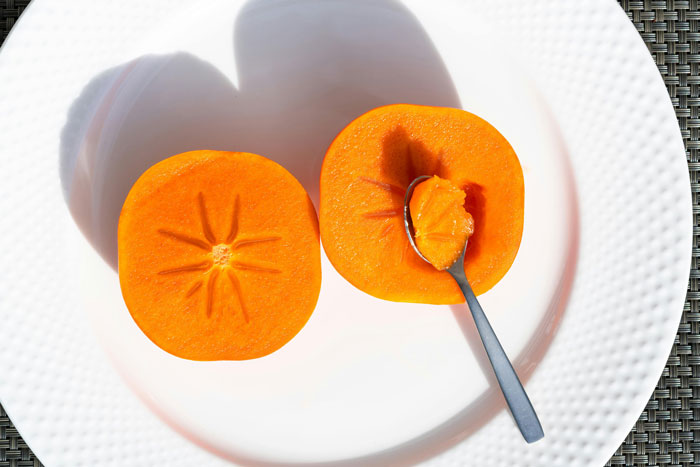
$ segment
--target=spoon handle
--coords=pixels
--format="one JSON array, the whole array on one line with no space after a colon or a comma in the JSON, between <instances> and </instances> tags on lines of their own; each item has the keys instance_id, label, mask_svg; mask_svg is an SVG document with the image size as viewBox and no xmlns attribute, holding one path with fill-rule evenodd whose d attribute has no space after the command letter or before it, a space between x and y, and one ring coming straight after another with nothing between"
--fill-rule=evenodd
<instances>
[{"instance_id":1,"label":"spoon handle","mask_svg":"<svg viewBox=\"0 0 700 467\"><path fill-rule=\"evenodd\" d=\"M504 351L484 312L474 294L464 272L464 266L463 261L457 261L448 271L457 282L467 302L477 329L500 386L503 394L515 421L522 435L527 443L532 443L544 437L544 432L534 409L510 361Z\"/></svg>"}]
</instances>

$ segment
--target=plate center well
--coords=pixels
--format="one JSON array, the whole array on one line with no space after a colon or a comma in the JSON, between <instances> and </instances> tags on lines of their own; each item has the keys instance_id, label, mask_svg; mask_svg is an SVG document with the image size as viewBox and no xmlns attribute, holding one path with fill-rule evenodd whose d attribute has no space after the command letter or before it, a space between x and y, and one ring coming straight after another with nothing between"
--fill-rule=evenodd
<instances>
[{"instance_id":1,"label":"plate center well","mask_svg":"<svg viewBox=\"0 0 700 467\"><path fill-rule=\"evenodd\" d=\"M116 271L116 233L119 211L131 185L150 165L178 152L202 148L256 152L279 162L295 175L318 203L318 176L325 149L347 123L372 107L399 102L460 107L486 118L511 142L524 167L526 190L525 227L519 256L505 279L480 299L503 345L526 380L544 354L562 312L576 249L576 208L565 148L542 100L504 46L480 47L477 29L452 30L420 14L419 3L411 10L397 2L245 2L233 5L223 1L167 21L133 53L133 60L95 76L77 99L66 125L66 135L80 129L82 137L64 141L61 157L62 181L71 212L91 245L82 245L85 307L99 339L130 387L158 414L181 433L229 459L277 462L323 462L368 456L377 460L416 459L435 452L475 431L504 407L470 320L463 308L391 303L377 300L352 288L323 258L323 285L317 309L305 329L280 351L261 359L243 362L187 362L160 351L140 332L122 303Z\"/></svg>"}]
</instances>

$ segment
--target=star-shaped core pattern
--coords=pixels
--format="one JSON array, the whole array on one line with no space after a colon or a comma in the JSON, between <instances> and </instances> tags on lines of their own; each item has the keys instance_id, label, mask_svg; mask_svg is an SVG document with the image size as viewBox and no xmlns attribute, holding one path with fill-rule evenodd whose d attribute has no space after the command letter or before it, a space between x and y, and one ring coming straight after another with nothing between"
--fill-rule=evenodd
<instances>
[{"instance_id":1,"label":"star-shaped core pattern","mask_svg":"<svg viewBox=\"0 0 700 467\"><path fill-rule=\"evenodd\" d=\"M246 322L249 323L249 316L244 303L240 281L235 272L240 271L251 271L259 273L277 274L282 272L271 264L251 261L241 258L242 251L245 247L256 244L279 241L282 237L273 235L245 236L239 235L240 197L236 196L227 235L219 240L213 231L207 212L204 195L200 192L197 197L197 203L202 230L202 237L165 229L158 229L158 233L172 240L184 243L203 250L203 257L201 261L179 265L159 271L158 275L183 274L192 274L194 278L192 284L185 293L188 298L198 293L205 293L205 312L208 319L212 314L214 298L214 293L219 277L224 276L231 284L236 293L241 312Z\"/></svg>"}]
</instances>

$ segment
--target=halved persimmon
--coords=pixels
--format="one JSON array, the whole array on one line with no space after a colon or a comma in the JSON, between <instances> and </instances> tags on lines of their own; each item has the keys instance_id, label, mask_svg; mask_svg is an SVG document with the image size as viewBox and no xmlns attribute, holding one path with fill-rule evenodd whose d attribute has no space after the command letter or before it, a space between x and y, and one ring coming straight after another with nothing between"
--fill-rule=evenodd
<instances>
[{"instance_id":1,"label":"halved persimmon","mask_svg":"<svg viewBox=\"0 0 700 467\"><path fill-rule=\"evenodd\" d=\"M195 360L242 360L264 356L280 348L300 331L312 313L320 290L321 272L317 217L306 191L291 174L275 162L254 154L212 151L194 151L173 156L149 168L134 184L123 206L118 231L119 275L124 300L135 322L156 345L175 356Z\"/></svg>"},{"instance_id":2,"label":"halved persimmon","mask_svg":"<svg viewBox=\"0 0 700 467\"><path fill-rule=\"evenodd\" d=\"M465 272L475 293L481 294L493 287L506 273L515 259L522 237L524 209L524 181L520 163L510 144L492 125L475 115L459 109L397 104L374 109L354 120L332 142L325 157L320 178L320 231L325 252L337 271L358 288L376 297L394 301L440 304L453 304L465 301L460 290L447 272L438 270L418 257L409 244L403 226L402 211L405 191L412 180L421 175L437 176L449 180L465 193L464 209L473 216L474 232L469 241L465 259Z\"/></svg>"}]
</instances>

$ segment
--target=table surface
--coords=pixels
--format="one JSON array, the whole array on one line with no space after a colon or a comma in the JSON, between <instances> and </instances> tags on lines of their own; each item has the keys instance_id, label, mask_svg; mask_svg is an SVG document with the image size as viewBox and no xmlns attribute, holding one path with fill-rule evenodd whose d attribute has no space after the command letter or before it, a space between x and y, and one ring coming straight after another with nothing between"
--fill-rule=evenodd
<instances>
[{"instance_id":1,"label":"table surface","mask_svg":"<svg viewBox=\"0 0 700 467\"><path fill-rule=\"evenodd\" d=\"M674 106L685 145L692 188L693 210L693 255L687 296L679 329L666 366L646 407L624 441L605 466L688 466L700 465L700 292L698 288L700 276L699 262L700 256L700 184L699 179L700 170L700 0L618 0L646 43L663 77ZM26 444L0 405L0 467L37 467L42 465ZM31 0L0 0L0 45L5 38Z\"/></svg>"}]
</instances>

